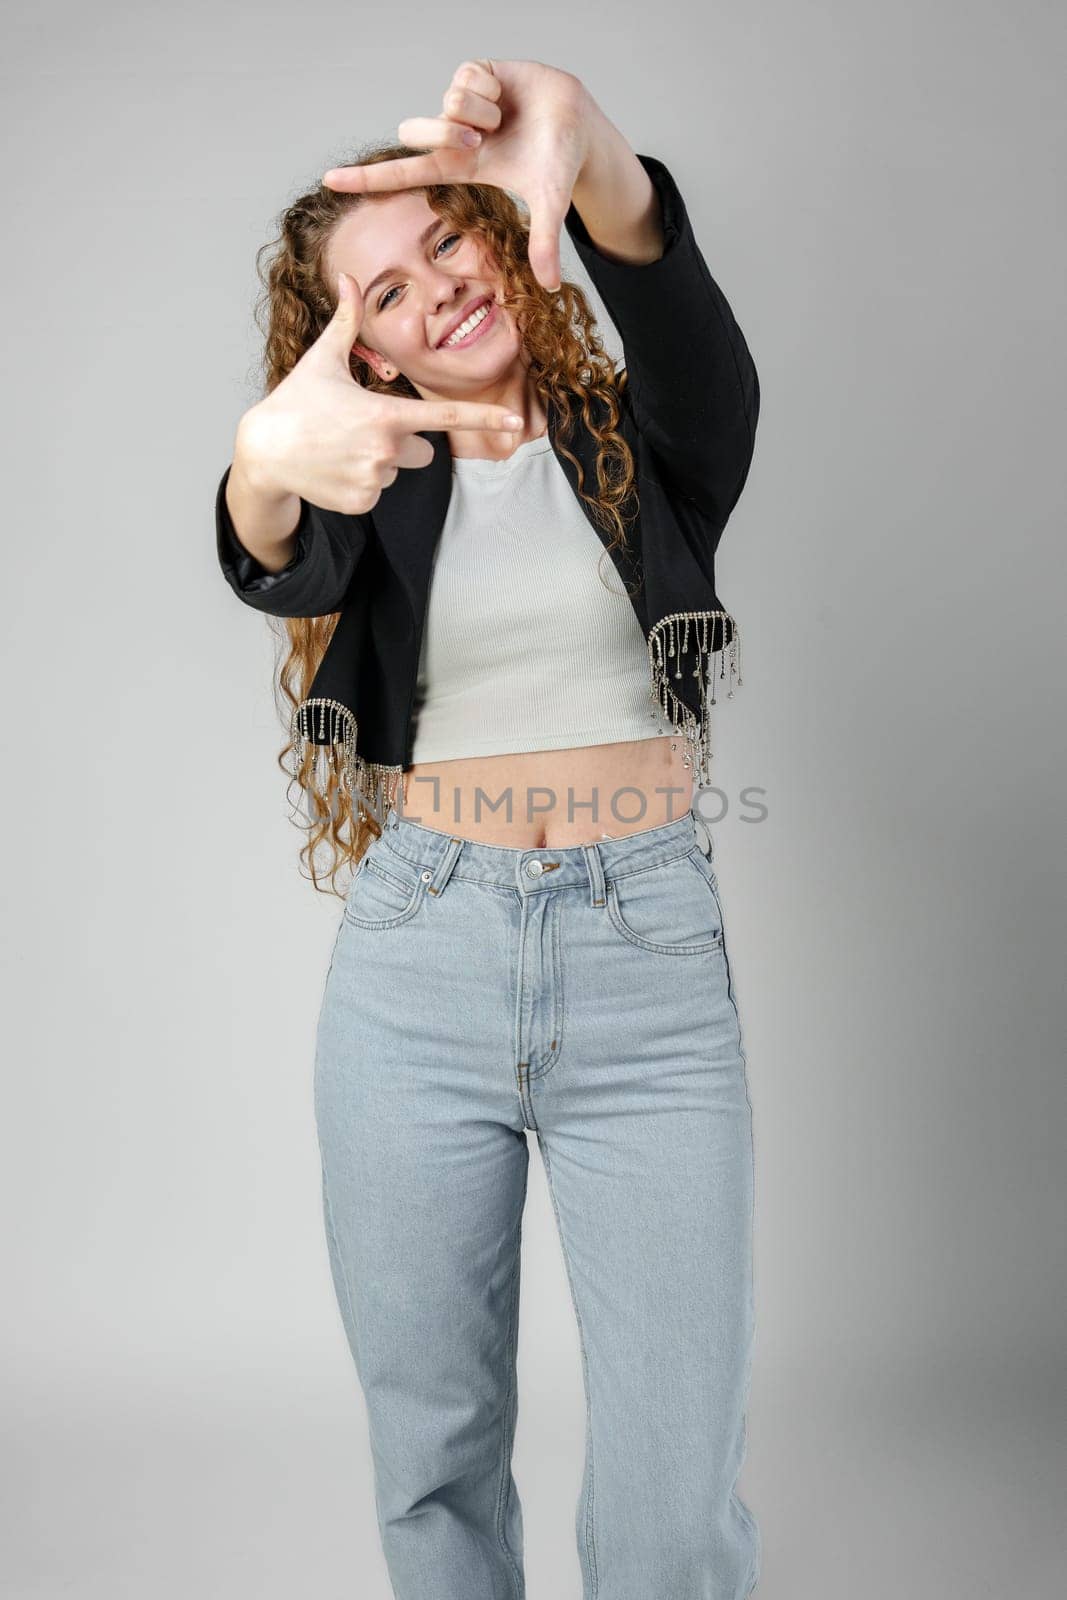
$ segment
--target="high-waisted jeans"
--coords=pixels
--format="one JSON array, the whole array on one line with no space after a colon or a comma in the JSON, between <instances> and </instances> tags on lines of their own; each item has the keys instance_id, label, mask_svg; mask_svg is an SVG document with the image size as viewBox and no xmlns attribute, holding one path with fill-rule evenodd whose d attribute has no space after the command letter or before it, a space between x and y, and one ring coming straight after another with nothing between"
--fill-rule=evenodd
<instances>
[{"instance_id":1,"label":"high-waisted jeans","mask_svg":"<svg viewBox=\"0 0 1067 1600\"><path fill-rule=\"evenodd\" d=\"M378 1526L396 1600L524 1600L523 1523L511 1462L517 1412L516 1349L521 1230L532 1130L540 1147L577 1319L587 1410L586 1456L576 1527L584 1600L743 1600L756 1585L760 1566L760 1527L735 1489L743 1459L754 1325L752 1119L740 1025L710 838L691 812L661 827L568 848L487 845L418 824L391 809L351 880L324 989L316 1042L315 1099L327 1240L337 1299L368 1413Z\"/></svg>"}]
</instances>

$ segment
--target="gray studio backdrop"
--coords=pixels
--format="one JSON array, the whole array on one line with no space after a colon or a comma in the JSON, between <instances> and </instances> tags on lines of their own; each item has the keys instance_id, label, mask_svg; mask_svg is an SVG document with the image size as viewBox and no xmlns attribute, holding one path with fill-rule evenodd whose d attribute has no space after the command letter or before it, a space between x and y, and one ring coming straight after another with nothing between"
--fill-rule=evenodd
<instances>
[{"instance_id":1,"label":"gray studio backdrop","mask_svg":"<svg viewBox=\"0 0 1067 1600\"><path fill-rule=\"evenodd\" d=\"M311 1104L313 1027L339 908L301 879L279 768L269 624L236 602L215 565L212 501L241 413L257 399L254 255L285 203L357 142L429 113L465 56L533 57L577 72L636 149L666 159L686 195L703 250L751 342L764 402L753 472L720 548L721 591L743 626L745 687L718 712L719 858L755 1111L758 1333L743 1489L763 1528L765 1600L936 1600L1062 1593L1064 1429L1064 627L1063 592L1064 153L1062 12L1045 3L617 4L599 18L565 5L427 9L113 4L8 8L3 25L6 371L3 387L6 739L4 908L4 1475L1 1592L14 1598L389 1596L375 1528L364 1412L328 1280ZM517 1460L532 1600L578 1600L573 1526L585 1428L577 1334L539 1160L533 1161L525 1235ZM746 822L741 790L762 789L766 818Z\"/></svg>"}]
</instances>

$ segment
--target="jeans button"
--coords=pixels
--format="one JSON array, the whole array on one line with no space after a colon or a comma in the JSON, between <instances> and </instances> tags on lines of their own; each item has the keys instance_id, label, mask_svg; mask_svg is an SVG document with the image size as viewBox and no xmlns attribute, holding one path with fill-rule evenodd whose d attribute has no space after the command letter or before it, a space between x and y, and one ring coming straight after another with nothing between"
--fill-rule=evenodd
<instances>
[{"instance_id":1,"label":"jeans button","mask_svg":"<svg viewBox=\"0 0 1067 1600\"><path fill-rule=\"evenodd\" d=\"M526 871L528 875L535 877L540 876L543 872L543 863L538 859L531 859L526 866Z\"/></svg>"}]
</instances>

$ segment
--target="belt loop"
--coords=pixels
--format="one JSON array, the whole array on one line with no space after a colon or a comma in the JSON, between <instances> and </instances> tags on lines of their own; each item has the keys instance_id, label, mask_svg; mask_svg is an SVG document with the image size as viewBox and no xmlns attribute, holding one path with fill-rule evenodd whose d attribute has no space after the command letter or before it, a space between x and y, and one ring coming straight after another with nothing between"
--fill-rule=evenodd
<instances>
[{"instance_id":1,"label":"belt loop","mask_svg":"<svg viewBox=\"0 0 1067 1600\"><path fill-rule=\"evenodd\" d=\"M593 907L604 906L606 902L605 879L598 843L593 842L582 845L591 887L591 903Z\"/></svg>"},{"instance_id":2,"label":"belt loop","mask_svg":"<svg viewBox=\"0 0 1067 1600\"><path fill-rule=\"evenodd\" d=\"M427 893L437 896L442 892L448 882L456 862L461 854L464 841L461 837L450 836L449 841L427 888Z\"/></svg>"}]
</instances>

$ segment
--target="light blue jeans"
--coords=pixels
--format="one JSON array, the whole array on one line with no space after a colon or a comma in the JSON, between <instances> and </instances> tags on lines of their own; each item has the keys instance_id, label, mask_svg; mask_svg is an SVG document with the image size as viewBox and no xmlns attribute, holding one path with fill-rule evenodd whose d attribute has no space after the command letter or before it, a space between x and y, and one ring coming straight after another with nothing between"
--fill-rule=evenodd
<instances>
[{"instance_id":1,"label":"light blue jeans","mask_svg":"<svg viewBox=\"0 0 1067 1600\"><path fill-rule=\"evenodd\" d=\"M710 839L692 813L629 836L563 848L510 848L453 836L390 811L350 882L323 994L316 1041L315 1100L329 1254L341 1316L367 1407L381 1541L396 1600L524 1600L523 1521L511 1461L517 1411L516 1348L521 1229L528 1170L527 1129L536 1132L561 1239L580 1338L587 1409L587 1445L576 1527L584 1600L744 1600L759 1579L760 1528L735 1490L745 1451L754 1318L752 1261L753 1141L744 1052Z\"/></svg>"}]
</instances>

